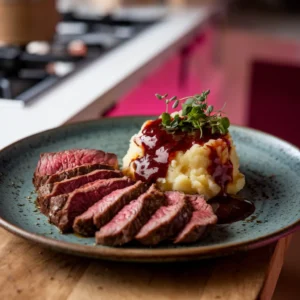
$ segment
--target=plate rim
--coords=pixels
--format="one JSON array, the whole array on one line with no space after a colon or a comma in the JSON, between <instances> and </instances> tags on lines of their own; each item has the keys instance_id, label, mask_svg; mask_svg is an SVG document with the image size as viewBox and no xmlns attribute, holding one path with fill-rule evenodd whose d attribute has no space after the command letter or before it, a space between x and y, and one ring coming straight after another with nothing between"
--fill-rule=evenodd
<instances>
[{"instance_id":1,"label":"plate rim","mask_svg":"<svg viewBox=\"0 0 300 300\"><path fill-rule=\"evenodd\" d=\"M97 258L122 261L141 261L145 262L162 261L173 261L195 259L202 259L219 256L223 256L234 253L262 247L278 240L300 229L300 218L291 224L267 235L252 239L226 245L201 246L195 247L189 247L167 248L163 249L159 248L128 248L84 245L58 240L27 231L7 221L0 216L0 226L10 232L25 239L53 249L72 254ZM78 127L95 123L95 124L114 119L132 120L132 118L138 119L155 118L158 116L148 115L141 116L129 116L107 117L97 120L91 120L76 122L45 130L23 138L16 141L8 145L0 150L0 154L29 139L37 137L43 134L74 127ZM236 125L230 125L233 127L252 132L256 132L274 139L300 152L298 147L282 139L268 133L259 130L244 126Z\"/></svg>"}]
</instances>

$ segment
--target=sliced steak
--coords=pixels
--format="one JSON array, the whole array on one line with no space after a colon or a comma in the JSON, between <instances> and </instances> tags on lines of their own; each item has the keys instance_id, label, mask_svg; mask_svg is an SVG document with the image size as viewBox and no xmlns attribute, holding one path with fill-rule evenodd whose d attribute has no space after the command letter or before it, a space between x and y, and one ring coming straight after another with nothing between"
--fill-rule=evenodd
<instances>
[{"instance_id":1,"label":"sliced steak","mask_svg":"<svg viewBox=\"0 0 300 300\"><path fill-rule=\"evenodd\" d=\"M40 176L39 175L38 180L36 183L36 188L38 188L42 185L47 184L58 182L78 176L87 174L95 170L103 169L110 170L114 170L114 167L109 165L104 164L100 164L96 163L98 164L89 164L67 169L52 175L48 175Z\"/></svg>"},{"instance_id":2,"label":"sliced steak","mask_svg":"<svg viewBox=\"0 0 300 300\"><path fill-rule=\"evenodd\" d=\"M165 194L168 205L160 207L146 224L142 228L136 236L136 240L145 245L156 245L160 242L167 239L172 237L176 234L181 231L190 219L191 218L193 209L190 203L186 198L184 194L179 192L166 192Z\"/></svg>"},{"instance_id":3,"label":"sliced steak","mask_svg":"<svg viewBox=\"0 0 300 300\"><path fill-rule=\"evenodd\" d=\"M88 209L88 208L108 194L117 189L120 189L133 184L133 183L130 179L126 177L117 178L98 180L94 182L89 183L74 191L70 193L57 196L51 198L50 203L49 218L50 222L54 224L59 227L62 232L68 232L72 227L74 219Z\"/></svg>"},{"instance_id":4,"label":"sliced steak","mask_svg":"<svg viewBox=\"0 0 300 300\"><path fill-rule=\"evenodd\" d=\"M147 191L147 192L141 195L135 200L132 201L127 205L108 223L97 232L96 233L96 243L106 245L113 246L122 245L132 240L145 223L149 220L153 213L161 206L165 204L165 199L164 194L157 189L155 185L152 185Z\"/></svg>"},{"instance_id":5,"label":"sliced steak","mask_svg":"<svg viewBox=\"0 0 300 300\"><path fill-rule=\"evenodd\" d=\"M138 196L146 191L146 186L143 182L139 181L134 184L134 185L121 189L116 190L111 193L103 198L92 206L85 212L81 215L75 218L73 226L74 231L79 234L85 236L93 236L98 229L107 223L127 204L132 200L136 199Z\"/></svg>"},{"instance_id":6,"label":"sliced steak","mask_svg":"<svg viewBox=\"0 0 300 300\"><path fill-rule=\"evenodd\" d=\"M208 227L217 223L217 217L214 213L212 208L201 195L186 195L187 199L189 200L193 207L194 211L190 220L176 238L174 243L190 243L198 241L203 235Z\"/></svg>"},{"instance_id":7,"label":"sliced steak","mask_svg":"<svg viewBox=\"0 0 300 300\"><path fill-rule=\"evenodd\" d=\"M41 153L40 158L34 174L33 182L36 187L40 185L41 178L42 178L46 175L52 175L68 169L88 164L107 164L113 166L116 170L118 167L118 160L116 155L111 153L107 153L103 151L99 150L91 149L73 149L57 152Z\"/></svg>"},{"instance_id":8,"label":"sliced steak","mask_svg":"<svg viewBox=\"0 0 300 300\"><path fill-rule=\"evenodd\" d=\"M112 170L96 170L92 172L85 175L75 177L59 182L46 184L40 187L38 191L38 196L37 203L40 208L41 212L48 215L49 210L49 206L50 198L58 195L65 194L69 193L82 186L88 183L101 179L117 178L122 176L122 173L120 171Z\"/></svg>"}]
</instances>

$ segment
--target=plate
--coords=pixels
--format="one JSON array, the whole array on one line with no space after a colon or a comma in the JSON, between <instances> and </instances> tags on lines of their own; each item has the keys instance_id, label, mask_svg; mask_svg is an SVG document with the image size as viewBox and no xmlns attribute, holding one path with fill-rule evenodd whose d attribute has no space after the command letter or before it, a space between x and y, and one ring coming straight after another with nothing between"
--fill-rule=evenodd
<instances>
[{"instance_id":1,"label":"plate","mask_svg":"<svg viewBox=\"0 0 300 300\"><path fill-rule=\"evenodd\" d=\"M239 251L260 247L273 242L299 228L300 224L300 150L284 141L259 131L231 125L230 130L240 158L241 170L246 175L246 185L241 194L255 203L256 209L253 215L245 220L226 225L217 225L206 238L196 244L176 246L169 244L151 248L142 246L109 247L95 245L94 238L84 238L71 234L61 234L55 226L49 224L46 217L39 212L35 206L35 194L33 194L32 176L41 152L56 151L73 148L95 148L117 153L120 163L128 148L130 137L138 131L145 120L151 117L127 117L123 118L111 118L69 125L39 133L19 141L7 147L0 152L0 225L14 234L57 250L74 254L105 259L129 261L173 261L204 258L227 255Z\"/></svg>"}]
</instances>

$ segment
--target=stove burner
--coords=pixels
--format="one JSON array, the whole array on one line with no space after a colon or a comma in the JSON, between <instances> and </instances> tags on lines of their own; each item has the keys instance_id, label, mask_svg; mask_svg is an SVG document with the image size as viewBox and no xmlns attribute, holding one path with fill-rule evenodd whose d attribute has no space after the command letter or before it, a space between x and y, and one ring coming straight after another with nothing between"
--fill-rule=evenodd
<instances>
[{"instance_id":1,"label":"stove burner","mask_svg":"<svg viewBox=\"0 0 300 300\"><path fill-rule=\"evenodd\" d=\"M33 41L24 46L0 45L0 107L1 105L1 99L10 100L13 102L20 101L25 104L73 73L81 67L90 63L116 47L133 38L145 29L160 20L137 20L114 18L112 16L100 17L79 17L71 13L61 14L61 21L57 26L56 34L50 43L42 41Z\"/></svg>"}]
</instances>

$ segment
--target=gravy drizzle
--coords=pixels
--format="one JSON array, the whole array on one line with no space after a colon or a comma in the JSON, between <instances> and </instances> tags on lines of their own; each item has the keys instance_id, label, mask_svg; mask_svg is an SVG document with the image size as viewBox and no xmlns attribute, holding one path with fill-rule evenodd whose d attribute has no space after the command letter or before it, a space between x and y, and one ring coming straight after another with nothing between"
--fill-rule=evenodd
<instances>
[{"instance_id":1,"label":"gravy drizzle","mask_svg":"<svg viewBox=\"0 0 300 300\"><path fill-rule=\"evenodd\" d=\"M224 140L228 143L227 139L227 135L222 135L218 133L212 134L209 129L205 130L201 138L199 130L195 130L192 132L186 132L178 131L174 133L171 133L162 128L161 123L161 118L148 123L143 130L140 139L141 145L144 149L146 155L138 159L134 160L135 176L137 180L147 181L153 183L159 178L163 178L166 177L169 163L174 157L177 151L185 151L191 148L195 144L203 145L211 139L218 139L220 138ZM232 168L230 165L226 166L227 171L226 174L226 179L222 178L221 172L223 167L216 158L211 169L212 175L224 185L230 180L232 179Z\"/></svg>"}]
</instances>

